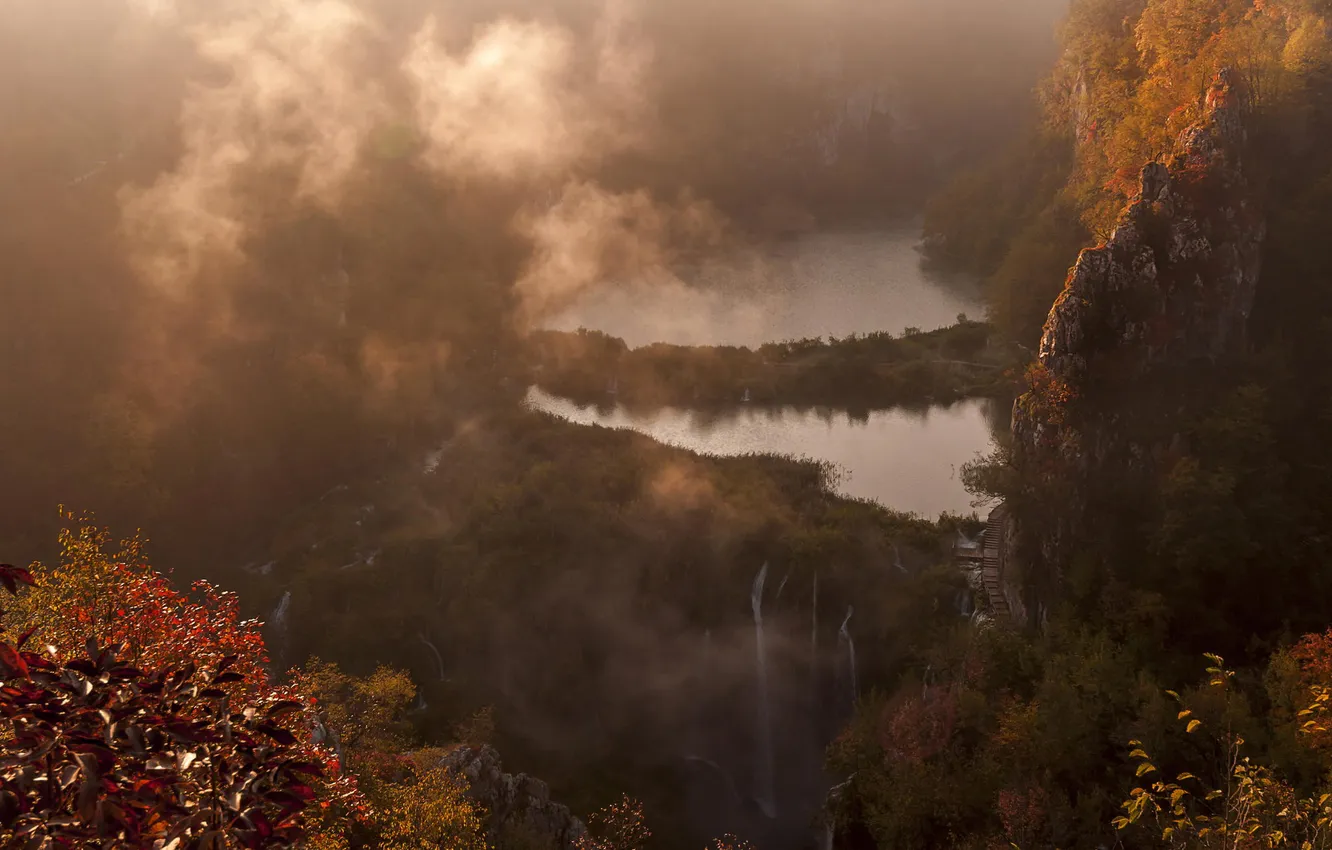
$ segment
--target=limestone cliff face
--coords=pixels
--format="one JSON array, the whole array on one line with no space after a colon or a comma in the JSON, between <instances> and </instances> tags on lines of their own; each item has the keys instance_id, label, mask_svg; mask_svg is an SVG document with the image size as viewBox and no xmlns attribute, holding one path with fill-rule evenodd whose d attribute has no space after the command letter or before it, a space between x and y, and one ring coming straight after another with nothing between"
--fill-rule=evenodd
<instances>
[{"instance_id":1,"label":"limestone cliff face","mask_svg":"<svg viewBox=\"0 0 1332 850\"><path fill-rule=\"evenodd\" d=\"M551 800L548 786L544 782L524 774L513 775L503 772L498 752L487 746L479 747L459 746L445 756L444 765L464 777L470 785L468 796L487 810L486 835L488 847L499 846L501 838L507 844L517 840L525 846L557 848L561 850L574 847L586 833L585 825L565 806Z\"/></svg>"},{"instance_id":2,"label":"limestone cliff face","mask_svg":"<svg viewBox=\"0 0 1332 850\"><path fill-rule=\"evenodd\" d=\"M1241 347L1258 277L1264 225L1252 209L1239 159L1244 132L1229 102L1229 85L1223 81L1212 88L1208 117L1183 133L1171 161L1150 163L1143 169L1140 195L1126 208L1114 233L1104 246L1083 251L1047 321L1040 349L1040 362L1055 378L1080 385L1092 378L1108 379L1116 376L1095 367L1114 361L1121 367L1120 378L1132 381L1164 362L1198 358L1214 359Z\"/></svg>"},{"instance_id":3,"label":"limestone cliff face","mask_svg":"<svg viewBox=\"0 0 1332 850\"><path fill-rule=\"evenodd\" d=\"M1241 160L1245 139L1230 75L1222 71L1208 94L1203 118L1180 135L1171 158L1143 168L1140 191L1123 212L1114 233L1104 245L1083 251L1047 319L1029 391L1016 401L1013 418L1014 457L1026 480L1055 485L1060 492L1059 522L1039 535L1040 551L1058 567L1065 537L1079 530L1088 494L1105 472L1147 467L1158 445L1136 443L1123 426L1144 387L1166 372L1199 361L1215 363L1244 349L1247 323L1259 277L1264 220L1255 206Z\"/></svg>"}]
</instances>

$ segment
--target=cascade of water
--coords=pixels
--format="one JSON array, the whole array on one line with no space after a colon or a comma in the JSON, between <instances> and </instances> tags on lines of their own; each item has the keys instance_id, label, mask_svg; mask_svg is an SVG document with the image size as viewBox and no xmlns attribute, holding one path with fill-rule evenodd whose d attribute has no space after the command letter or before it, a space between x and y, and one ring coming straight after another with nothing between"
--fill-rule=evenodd
<instances>
[{"instance_id":1,"label":"cascade of water","mask_svg":"<svg viewBox=\"0 0 1332 850\"><path fill-rule=\"evenodd\" d=\"M775 817L776 811L774 796L774 761L772 749L770 707L768 700L767 674L763 624L761 611L762 593L768 570L768 564L764 563L754 581L751 596L751 604L756 630L757 673L758 687L757 717L758 751L758 768L756 772L756 799L760 807L769 818Z\"/></svg>"},{"instance_id":2,"label":"cascade of water","mask_svg":"<svg viewBox=\"0 0 1332 850\"><path fill-rule=\"evenodd\" d=\"M849 605L847 613L839 630L839 639L845 642L848 650L848 667L852 701L853 703L858 700L858 690L856 678L856 661L854 641L849 631L849 622L853 613L853 607Z\"/></svg>"},{"instance_id":3,"label":"cascade of water","mask_svg":"<svg viewBox=\"0 0 1332 850\"><path fill-rule=\"evenodd\" d=\"M818 697L818 575L816 572L813 578L811 647L810 667L811 673L811 690L812 698L817 705Z\"/></svg>"},{"instance_id":4,"label":"cascade of water","mask_svg":"<svg viewBox=\"0 0 1332 850\"><path fill-rule=\"evenodd\" d=\"M787 573L783 578L779 584L777 591L774 598L774 602L779 600L790 576L790 572L789 569Z\"/></svg>"},{"instance_id":5,"label":"cascade of water","mask_svg":"<svg viewBox=\"0 0 1332 850\"><path fill-rule=\"evenodd\" d=\"M287 649L288 619L288 613L291 602L291 591L285 591L273 611L268 624L271 630L269 644L275 661L284 657Z\"/></svg>"},{"instance_id":6,"label":"cascade of water","mask_svg":"<svg viewBox=\"0 0 1332 850\"><path fill-rule=\"evenodd\" d=\"M286 591L281 598L272 615L270 622L274 629L280 632L285 629L287 614L290 605L291 597L290 591Z\"/></svg>"},{"instance_id":7,"label":"cascade of water","mask_svg":"<svg viewBox=\"0 0 1332 850\"><path fill-rule=\"evenodd\" d=\"M424 632L418 632L418 640L424 645L431 650L436 660L440 681L447 681L446 670L445 664L442 655L436 645L425 636Z\"/></svg>"}]
</instances>

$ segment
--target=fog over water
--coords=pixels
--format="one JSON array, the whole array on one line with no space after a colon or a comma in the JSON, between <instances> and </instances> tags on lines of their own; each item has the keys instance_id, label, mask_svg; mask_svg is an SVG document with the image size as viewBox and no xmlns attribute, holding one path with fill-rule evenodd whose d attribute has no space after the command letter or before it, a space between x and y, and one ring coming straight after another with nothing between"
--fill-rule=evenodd
<instances>
[{"instance_id":1,"label":"fog over water","mask_svg":"<svg viewBox=\"0 0 1332 850\"><path fill-rule=\"evenodd\" d=\"M984 311L974 282L933 276L922 267L915 245L919 231L908 225L889 230L808 234L774 246L700 263L667 281L608 282L590 291L549 324L563 331L586 327L622 337L633 347L662 341L678 344L757 346L767 341L935 328L953 323L960 312L979 317ZM976 400L915 410L895 409L852 414L844 410L738 407L723 413L667 408L645 413L618 406L610 393L600 407L583 407L532 387L527 404L577 423L635 430L668 444L707 454L774 453L831 462L838 470L837 492L932 518L943 512L971 513L971 500L958 475L961 466L989 448L993 422L1003 415L992 401Z\"/></svg>"},{"instance_id":2,"label":"fog over water","mask_svg":"<svg viewBox=\"0 0 1332 850\"><path fill-rule=\"evenodd\" d=\"M812 233L756 251L739 251L687 267L664 279L649 276L623 281L611 280L588 290L566 310L552 317L546 326L557 330L596 329L624 338L631 347L663 342L686 345L730 345L755 347L766 342L822 336L841 337L883 331L898 334L910 326L928 330L954 323L959 312L978 318L984 310L974 281L952 279L923 270L915 247L920 231L911 224L887 230Z\"/></svg>"}]
</instances>

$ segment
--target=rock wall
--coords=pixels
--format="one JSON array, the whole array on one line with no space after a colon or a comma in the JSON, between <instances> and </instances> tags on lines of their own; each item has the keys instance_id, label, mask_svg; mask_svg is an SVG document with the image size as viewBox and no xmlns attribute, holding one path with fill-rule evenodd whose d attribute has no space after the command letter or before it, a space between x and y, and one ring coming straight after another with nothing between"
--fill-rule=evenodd
<instances>
[{"instance_id":1,"label":"rock wall","mask_svg":"<svg viewBox=\"0 0 1332 850\"><path fill-rule=\"evenodd\" d=\"M572 849L586 833L586 826L567 807L551 800L548 784L525 774L508 774L503 771L498 753L490 747L459 746L448 753L443 762L445 766L465 777L469 784L468 796L482 806L487 811L486 828L487 845L491 847L501 846L503 838L518 834L541 846Z\"/></svg>"},{"instance_id":2,"label":"rock wall","mask_svg":"<svg viewBox=\"0 0 1332 850\"><path fill-rule=\"evenodd\" d=\"M1140 191L1123 212L1113 234L1105 244L1082 252L1047 320L1027 392L1016 401L1013 418L1014 461L1033 495L1016 519L1030 558L1038 550L1046 568L1058 571L1068 557L1069 544L1085 532L1089 495L1113 476L1120 482L1128 472L1150 473L1151 458L1161 445L1144 443L1129 425L1158 378L1199 362L1214 364L1245 350L1247 324L1259 276L1265 225L1242 165L1245 136L1235 81L1223 70L1207 94L1202 118L1182 133L1167 161L1150 163L1142 170ZM1141 417L1159 425L1159 409Z\"/></svg>"}]
</instances>

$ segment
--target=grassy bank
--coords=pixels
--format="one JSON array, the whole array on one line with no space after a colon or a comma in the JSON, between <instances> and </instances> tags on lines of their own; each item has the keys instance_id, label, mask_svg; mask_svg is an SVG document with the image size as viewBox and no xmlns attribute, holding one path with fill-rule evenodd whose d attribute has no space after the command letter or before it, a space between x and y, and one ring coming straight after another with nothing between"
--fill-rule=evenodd
<instances>
[{"instance_id":1,"label":"grassy bank","mask_svg":"<svg viewBox=\"0 0 1332 850\"><path fill-rule=\"evenodd\" d=\"M867 409L925 403L949 403L966 397L1006 395L1014 389L1014 353L1000 345L988 323L966 321L930 332L910 331L902 336L880 333L836 339L810 339L762 345L756 349L727 346L683 346L658 343L631 350L621 339L596 331L538 331L529 338L527 354L532 382L546 391L585 404L613 400L634 408L727 406L746 401L768 405L813 405Z\"/></svg>"}]
</instances>

